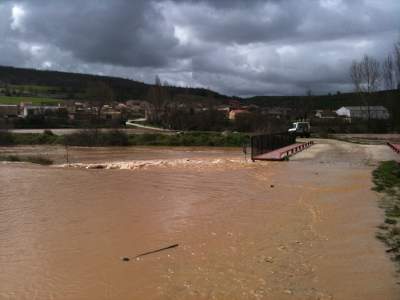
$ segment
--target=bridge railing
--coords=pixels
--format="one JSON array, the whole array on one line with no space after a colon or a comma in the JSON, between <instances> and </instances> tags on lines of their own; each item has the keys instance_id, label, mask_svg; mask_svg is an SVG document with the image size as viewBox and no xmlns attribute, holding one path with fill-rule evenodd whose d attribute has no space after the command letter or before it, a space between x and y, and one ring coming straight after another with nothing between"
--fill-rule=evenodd
<instances>
[{"instance_id":1,"label":"bridge railing","mask_svg":"<svg viewBox=\"0 0 400 300\"><path fill-rule=\"evenodd\" d=\"M251 136L251 157L253 161L255 156L259 155L281 148L295 143L296 139L295 135L292 135L288 133L280 133L276 134L263 134L255 135Z\"/></svg>"}]
</instances>

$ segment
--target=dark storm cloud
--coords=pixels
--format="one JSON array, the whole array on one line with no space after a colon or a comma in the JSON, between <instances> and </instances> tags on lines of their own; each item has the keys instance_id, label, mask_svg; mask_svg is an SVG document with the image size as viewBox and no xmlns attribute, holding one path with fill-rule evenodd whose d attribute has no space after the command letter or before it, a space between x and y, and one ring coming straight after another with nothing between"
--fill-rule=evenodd
<instances>
[{"instance_id":1,"label":"dark storm cloud","mask_svg":"<svg viewBox=\"0 0 400 300\"><path fill-rule=\"evenodd\" d=\"M351 89L347 68L353 59L359 59L365 52L380 58L387 54L400 29L400 2L396 0L379 1L361 0L252 0L248 1L232 0L152 0L119 0L113 1L101 0L71 1L53 0L10 0L0 2L0 64L87 72L137 78L146 81L152 81L156 73L173 84L210 87L225 93L242 95L265 94L303 94L308 88L318 93Z\"/></svg>"},{"instance_id":2,"label":"dark storm cloud","mask_svg":"<svg viewBox=\"0 0 400 300\"><path fill-rule=\"evenodd\" d=\"M265 42L288 41L292 43L301 43L307 41L329 40L353 36L371 35L371 34L393 29L400 26L399 9L399 4L395 4L389 9L383 5L367 5L367 1L356 0L350 1L328 0L319 2L306 0L288 1L250 1L246 6L238 8L234 6L228 8L224 6L216 9L210 5L206 5L204 1L196 5L188 5L181 8L176 20L184 26L190 27L195 35L209 41L244 44L258 42Z\"/></svg>"},{"instance_id":3,"label":"dark storm cloud","mask_svg":"<svg viewBox=\"0 0 400 300\"><path fill-rule=\"evenodd\" d=\"M87 62L100 62L119 65L137 66L141 67L146 66L150 67L167 65L168 59L167 53L177 45L178 41L173 34L173 28L164 21L162 15L154 9L150 2L145 0L136 1L77 1L41 1L40 5L35 1L29 1L21 2L28 12L24 22L25 27L24 38L29 39L39 39L43 42L49 42L58 47L69 51L78 58Z\"/></svg>"}]
</instances>

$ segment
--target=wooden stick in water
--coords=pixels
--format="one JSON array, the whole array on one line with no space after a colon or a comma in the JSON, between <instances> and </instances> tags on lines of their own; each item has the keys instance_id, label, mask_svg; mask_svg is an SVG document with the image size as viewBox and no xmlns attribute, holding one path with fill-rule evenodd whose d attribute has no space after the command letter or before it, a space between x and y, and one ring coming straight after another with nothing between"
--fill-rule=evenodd
<instances>
[{"instance_id":1,"label":"wooden stick in water","mask_svg":"<svg viewBox=\"0 0 400 300\"><path fill-rule=\"evenodd\" d=\"M179 244L175 244L162 248L155 250L154 250L140 254L134 257L134 258L138 258L146 255L152 254L166 250L174 248L179 246Z\"/></svg>"}]
</instances>

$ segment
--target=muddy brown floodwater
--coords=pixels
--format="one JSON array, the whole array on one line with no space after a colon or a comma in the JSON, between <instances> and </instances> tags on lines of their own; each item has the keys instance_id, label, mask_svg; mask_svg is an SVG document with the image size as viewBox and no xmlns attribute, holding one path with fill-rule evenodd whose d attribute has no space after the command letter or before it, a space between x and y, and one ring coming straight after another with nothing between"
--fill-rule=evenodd
<instances>
[{"instance_id":1,"label":"muddy brown floodwater","mask_svg":"<svg viewBox=\"0 0 400 300\"><path fill-rule=\"evenodd\" d=\"M55 159L60 165L47 167L21 163L0 163L0 299L312 299L398 299L400 294L394 266L385 252L384 246L375 238L376 227L384 217L377 205L378 195L371 191L371 171L379 160L396 159L395 154L385 145L367 146L320 139L316 145L292 158L289 162L245 163L240 149L174 148L126 148L70 149L74 166L64 166L63 148L0 148L2 152L30 153L39 151ZM173 245L180 246L134 259L135 255ZM86 169L97 165L107 169ZM131 261L123 261L122 257L129 257Z\"/></svg>"}]
</instances>

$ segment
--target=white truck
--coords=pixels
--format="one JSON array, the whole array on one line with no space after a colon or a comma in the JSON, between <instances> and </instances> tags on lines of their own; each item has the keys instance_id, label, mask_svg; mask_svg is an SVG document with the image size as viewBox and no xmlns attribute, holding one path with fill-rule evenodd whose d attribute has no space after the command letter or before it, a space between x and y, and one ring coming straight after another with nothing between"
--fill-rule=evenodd
<instances>
[{"instance_id":1,"label":"white truck","mask_svg":"<svg viewBox=\"0 0 400 300\"><path fill-rule=\"evenodd\" d=\"M292 126L294 127L288 129L288 132L297 136L304 137L310 137L310 123L308 122L294 122Z\"/></svg>"}]
</instances>

